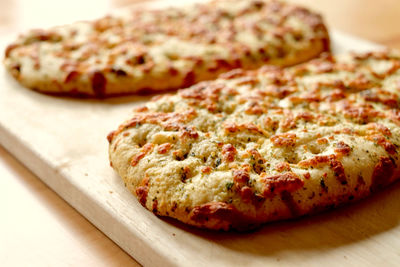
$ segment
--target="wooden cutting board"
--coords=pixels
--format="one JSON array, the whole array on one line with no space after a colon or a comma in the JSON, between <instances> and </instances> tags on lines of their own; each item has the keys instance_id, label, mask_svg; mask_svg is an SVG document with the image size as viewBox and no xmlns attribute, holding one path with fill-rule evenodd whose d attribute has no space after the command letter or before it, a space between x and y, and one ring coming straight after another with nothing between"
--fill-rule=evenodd
<instances>
[{"instance_id":1,"label":"wooden cutting board","mask_svg":"<svg viewBox=\"0 0 400 267\"><path fill-rule=\"evenodd\" d=\"M150 98L142 96L124 97L100 100L61 98L43 95L21 87L5 71L4 66L0 66L0 143L77 210L143 265L154 266L229 266L246 265L259 266L272 265L321 266L322 264L330 266L355 265L359 266L400 265L400 185L397 184L361 202L334 211L290 221L268 224L255 232L247 233L228 233L204 231L188 227L176 221L158 218L143 208L125 188L121 180L109 166L108 160L106 135L128 117L133 107ZM374 44L335 32L332 32L335 53L351 50L361 51L379 48ZM0 42L0 51L4 51L5 45L15 37L1 37Z\"/></svg>"}]
</instances>

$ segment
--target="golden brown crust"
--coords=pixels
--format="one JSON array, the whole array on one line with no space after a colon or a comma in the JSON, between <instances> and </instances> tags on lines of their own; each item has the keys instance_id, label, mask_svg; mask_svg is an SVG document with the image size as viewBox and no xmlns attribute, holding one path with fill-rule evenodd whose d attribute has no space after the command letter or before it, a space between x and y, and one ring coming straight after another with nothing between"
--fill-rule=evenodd
<instances>
[{"instance_id":1,"label":"golden brown crust","mask_svg":"<svg viewBox=\"0 0 400 267\"><path fill-rule=\"evenodd\" d=\"M80 96L104 97L134 93L159 91L187 87L197 82L216 78L219 74L236 68L253 69L266 64L285 66L296 64L317 56L322 52L329 51L329 39L327 31L320 16L301 7L273 0L232 1L228 0L220 0L201 5L161 10L133 10L117 15L112 15L90 22L80 22L44 30L33 30L21 36L5 50L5 64L10 73L23 85L38 91L53 94Z\"/></svg>"}]
</instances>

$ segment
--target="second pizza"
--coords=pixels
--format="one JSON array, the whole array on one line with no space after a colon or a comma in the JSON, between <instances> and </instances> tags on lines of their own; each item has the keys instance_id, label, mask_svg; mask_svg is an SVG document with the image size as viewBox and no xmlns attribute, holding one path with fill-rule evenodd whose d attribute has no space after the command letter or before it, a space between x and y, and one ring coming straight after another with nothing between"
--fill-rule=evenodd
<instances>
[{"instance_id":1,"label":"second pizza","mask_svg":"<svg viewBox=\"0 0 400 267\"><path fill-rule=\"evenodd\" d=\"M116 15L110 15L94 21L75 23L43 30L32 30L22 35L5 50L5 64L7 69L21 84L32 89L46 93L103 97L114 95L159 91L187 87L197 82L216 78L221 73L235 68L254 69L266 64L285 66L296 64L318 56L321 52L329 50L329 39L327 31L320 16L301 7L286 3L268 0L246 1L232 1L224 0L176 8L142 10L136 9Z\"/></svg>"}]
</instances>

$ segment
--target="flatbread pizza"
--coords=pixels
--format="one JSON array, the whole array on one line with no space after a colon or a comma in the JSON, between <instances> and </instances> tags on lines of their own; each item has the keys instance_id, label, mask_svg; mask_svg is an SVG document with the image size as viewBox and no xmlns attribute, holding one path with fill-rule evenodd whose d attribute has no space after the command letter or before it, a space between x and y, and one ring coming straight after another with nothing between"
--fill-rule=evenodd
<instances>
[{"instance_id":1,"label":"flatbread pizza","mask_svg":"<svg viewBox=\"0 0 400 267\"><path fill-rule=\"evenodd\" d=\"M6 49L4 62L7 69L22 85L41 92L77 96L87 96L104 97L114 95L160 91L187 87L197 82L216 78L219 74L236 68L253 69L265 64L284 66L296 64L310 59L329 49L329 38L328 33L320 16L302 7L273 0L220 0L203 4L191 5L179 8L153 9L134 9L92 21L86 21L40 30L33 30L21 35Z\"/></svg>"},{"instance_id":2,"label":"flatbread pizza","mask_svg":"<svg viewBox=\"0 0 400 267\"><path fill-rule=\"evenodd\" d=\"M125 186L135 195L143 206L158 216L168 216L197 227L227 230L232 229L247 230L266 222L298 217L360 199L399 179L400 113L399 105L400 87L400 56L393 52L375 52L364 54L349 54L335 57L328 55L297 66L284 69L270 66L253 71L234 70L220 76L217 80L200 83L174 94L158 96L144 105L135 109L132 116L117 129L108 136L110 161L112 166L125 182Z\"/></svg>"}]
</instances>

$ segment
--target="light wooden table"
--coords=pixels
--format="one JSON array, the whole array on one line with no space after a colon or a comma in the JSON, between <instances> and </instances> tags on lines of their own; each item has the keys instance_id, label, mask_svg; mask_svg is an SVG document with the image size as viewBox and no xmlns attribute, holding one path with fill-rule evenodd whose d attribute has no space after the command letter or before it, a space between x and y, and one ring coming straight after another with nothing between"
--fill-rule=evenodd
<instances>
[{"instance_id":1,"label":"light wooden table","mask_svg":"<svg viewBox=\"0 0 400 267\"><path fill-rule=\"evenodd\" d=\"M2 266L134 266L138 265L134 260L59 197L5 150L0 146L0 208L1 212L0 223L0 261ZM400 22L400 1L396 0L349 0L289 0L307 5L323 13L329 26L394 48L400 48L400 30L397 26ZM97 17L105 13L112 8L125 6L138 1L132 0L16 0L0 0L0 35L22 31L32 27L39 27L51 24L60 24L89 17Z\"/></svg>"}]
</instances>

